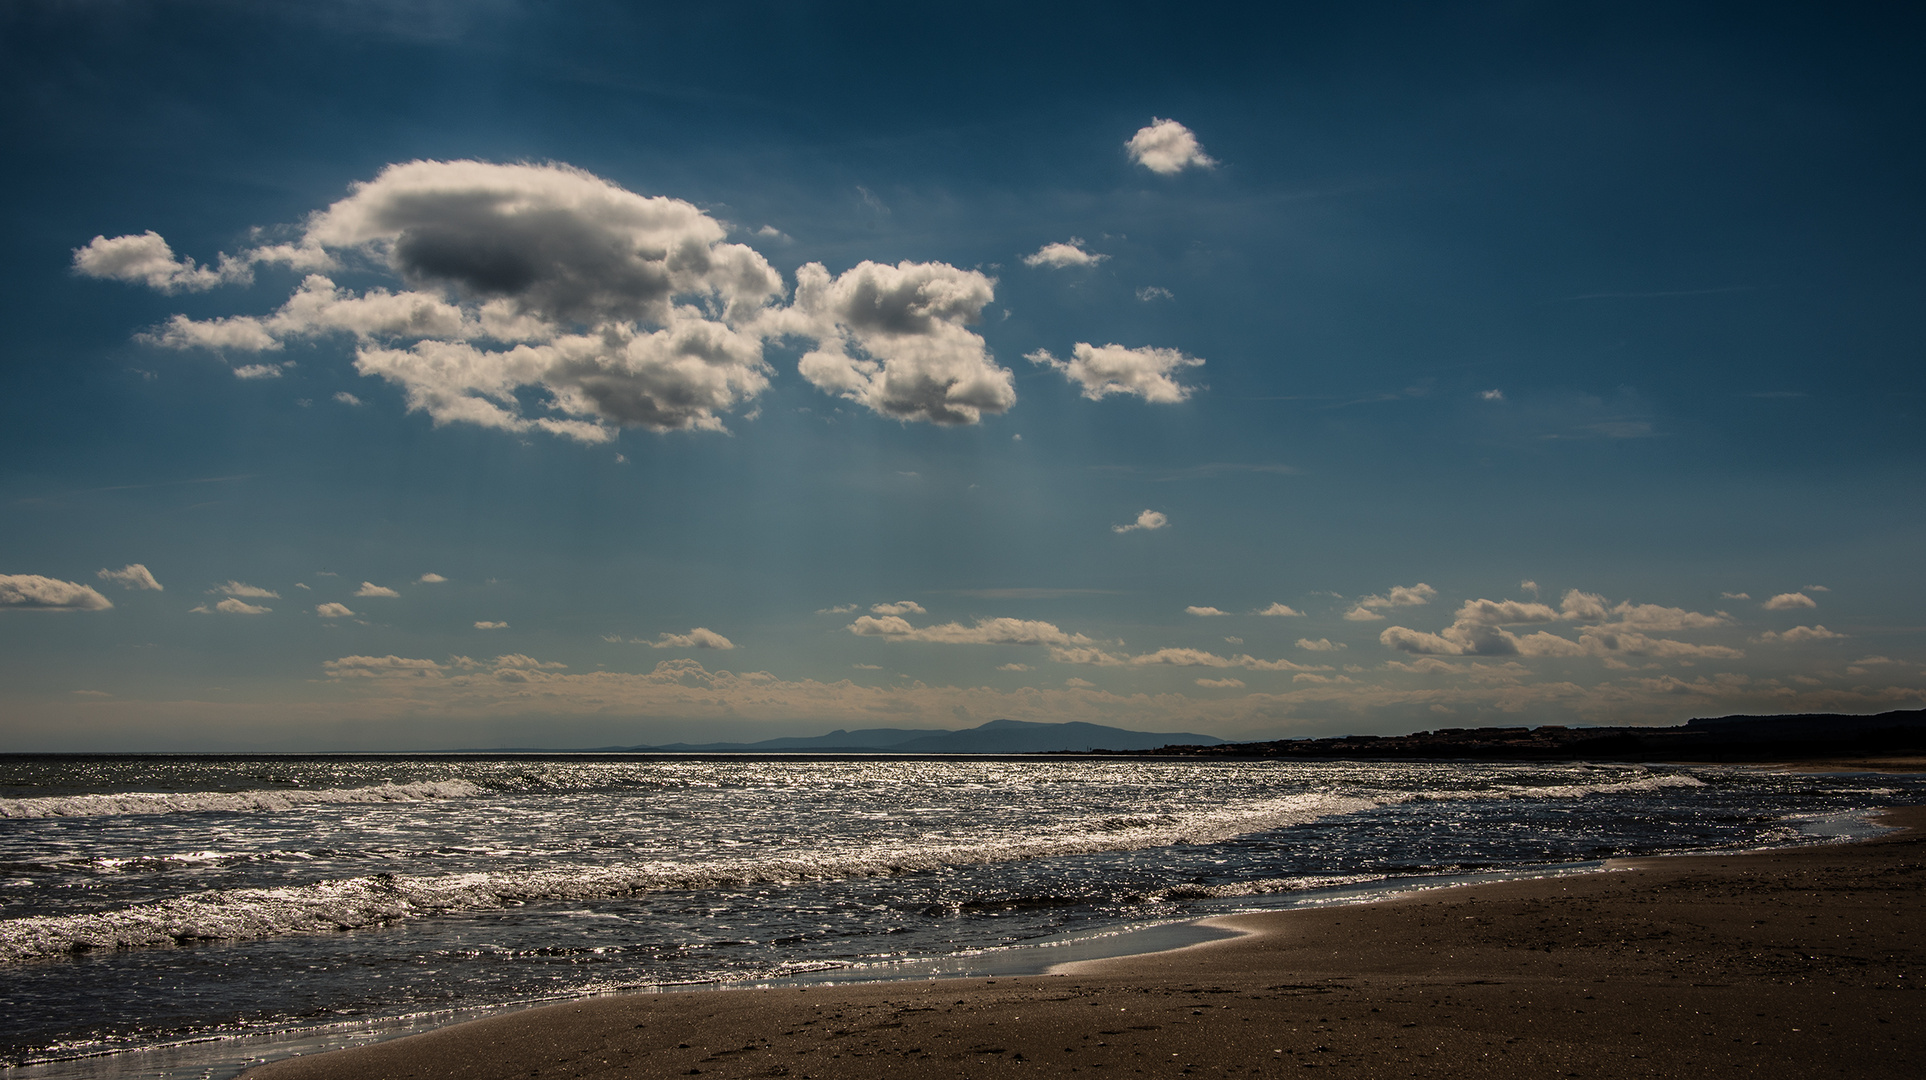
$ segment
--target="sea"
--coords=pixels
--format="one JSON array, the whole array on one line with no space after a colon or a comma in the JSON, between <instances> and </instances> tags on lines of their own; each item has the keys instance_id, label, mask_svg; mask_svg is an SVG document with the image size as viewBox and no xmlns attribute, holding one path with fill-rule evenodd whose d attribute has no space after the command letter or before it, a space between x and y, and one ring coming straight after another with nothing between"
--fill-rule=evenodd
<instances>
[{"instance_id":1,"label":"sea","mask_svg":"<svg viewBox=\"0 0 1926 1080\"><path fill-rule=\"evenodd\" d=\"M0 1078L224 1079L265 1060L384 1038L528 1004L615 992L1037 972L1063 960L1146 951L1210 936L1190 921L1224 913L1355 901L1484 878L1600 872L1609 858L1840 842L1876 834L1875 811L1926 795L1922 778L1693 765L1298 762L1062 756L1008 758L466 754L333 756L0 756Z\"/></svg>"}]
</instances>

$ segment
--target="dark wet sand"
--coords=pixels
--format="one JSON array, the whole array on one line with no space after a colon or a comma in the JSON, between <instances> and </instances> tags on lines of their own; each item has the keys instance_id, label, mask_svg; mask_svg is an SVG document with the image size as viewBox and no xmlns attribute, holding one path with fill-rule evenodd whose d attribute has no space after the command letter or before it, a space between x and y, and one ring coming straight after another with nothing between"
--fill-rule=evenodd
<instances>
[{"instance_id":1,"label":"dark wet sand","mask_svg":"<svg viewBox=\"0 0 1926 1080\"><path fill-rule=\"evenodd\" d=\"M608 997L531 1009L389 1042L260 1066L247 1080L625 1077L757 1077L1276 1076L1399 1077L1926 1077L1926 851L1926 806L1888 815L1909 831L1866 843L1760 854L1623 861L1614 872L1436 890L1373 904L1218 919L1248 935L1165 953L1089 962L1046 976Z\"/></svg>"}]
</instances>

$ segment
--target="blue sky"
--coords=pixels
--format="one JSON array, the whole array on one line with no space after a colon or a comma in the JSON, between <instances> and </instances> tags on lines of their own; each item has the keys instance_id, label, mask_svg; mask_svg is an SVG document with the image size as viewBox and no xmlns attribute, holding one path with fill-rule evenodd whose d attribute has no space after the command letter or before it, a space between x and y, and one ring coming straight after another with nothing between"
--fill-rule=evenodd
<instances>
[{"instance_id":1,"label":"blue sky","mask_svg":"<svg viewBox=\"0 0 1926 1080\"><path fill-rule=\"evenodd\" d=\"M961 727L1004 716L1259 738L1507 723L1670 723L1695 714L1917 708L1926 692L1922 198L1920 18L1897 8L1552 4L1279 6L997 6L910 13L885 5L548 5L364 1L286 5L122 2L18 3L3 18L7 342L0 371L0 749L390 749L756 738L858 726Z\"/></svg>"}]
</instances>

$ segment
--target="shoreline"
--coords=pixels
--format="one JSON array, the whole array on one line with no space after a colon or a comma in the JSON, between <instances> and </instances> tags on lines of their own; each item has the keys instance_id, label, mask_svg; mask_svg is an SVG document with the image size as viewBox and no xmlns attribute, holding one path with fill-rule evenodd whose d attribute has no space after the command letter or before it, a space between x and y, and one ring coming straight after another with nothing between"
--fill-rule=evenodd
<instances>
[{"instance_id":1,"label":"shoreline","mask_svg":"<svg viewBox=\"0 0 1926 1080\"><path fill-rule=\"evenodd\" d=\"M1926 1052L1926 918L1926 806L1887 810L1878 820L1902 831L1855 843L1614 861L1613 871L1416 890L1373 902L1213 917L1201 922L1242 935L1165 951L1054 965L1047 974L734 989L727 993L645 993L581 999L507 1013L393 1040L260 1065L244 1074L247 1080L330 1080L351 1077L792 1077L969 1076L1024 1065L1056 1074L1270 1073L1318 1066L1351 1075L1661 1076L1743 1068L1780 1075L1910 1076Z\"/></svg>"}]
</instances>

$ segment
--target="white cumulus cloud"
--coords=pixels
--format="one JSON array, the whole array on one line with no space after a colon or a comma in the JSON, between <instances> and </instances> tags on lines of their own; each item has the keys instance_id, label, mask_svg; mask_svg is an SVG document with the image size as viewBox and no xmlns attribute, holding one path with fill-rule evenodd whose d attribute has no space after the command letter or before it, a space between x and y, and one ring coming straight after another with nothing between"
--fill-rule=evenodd
<instances>
[{"instance_id":1,"label":"white cumulus cloud","mask_svg":"<svg viewBox=\"0 0 1926 1080\"><path fill-rule=\"evenodd\" d=\"M143 564L134 563L117 570L103 568L97 572L97 578L118 584L127 589L136 590L163 591L163 587Z\"/></svg>"},{"instance_id":2,"label":"white cumulus cloud","mask_svg":"<svg viewBox=\"0 0 1926 1080\"><path fill-rule=\"evenodd\" d=\"M926 609L914 601L897 601L899 602L874 604L871 608L871 613L878 615L893 615L926 614Z\"/></svg>"},{"instance_id":3,"label":"white cumulus cloud","mask_svg":"<svg viewBox=\"0 0 1926 1080\"><path fill-rule=\"evenodd\" d=\"M14 609L60 611L89 611L106 610L113 606L109 600L91 587L74 582L37 575L0 575L0 609Z\"/></svg>"},{"instance_id":4,"label":"white cumulus cloud","mask_svg":"<svg viewBox=\"0 0 1926 1080\"><path fill-rule=\"evenodd\" d=\"M809 263L798 270L794 305L764 321L771 330L813 340L816 346L799 360L798 371L813 385L890 417L946 424L973 424L984 415L1006 412L1016 401L1012 372L994 363L981 336L967 329L994 296L994 278L939 262L886 265L866 261L833 278L821 263Z\"/></svg>"},{"instance_id":5,"label":"white cumulus cloud","mask_svg":"<svg viewBox=\"0 0 1926 1080\"><path fill-rule=\"evenodd\" d=\"M208 590L209 594L221 594L230 597L250 599L279 599L278 593L264 588L254 586L237 581L232 580L219 584Z\"/></svg>"},{"instance_id":6,"label":"white cumulus cloud","mask_svg":"<svg viewBox=\"0 0 1926 1080\"><path fill-rule=\"evenodd\" d=\"M979 619L969 627L955 622L918 628L899 616L866 616L859 616L848 628L854 634L894 640L957 644L1052 646L1082 646L1094 644L1091 639L1079 633L1067 633L1052 623L1003 617Z\"/></svg>"},{"instance_id":7,"label":"white cumulus cloud","mask_svg":"<svg viewBox=\"0 0 1926 1080\"><path fill-rule=\"evenodd\" d=\"M1024 256L1022 261L1028 266L1056 268L1092 266L1106 259L1107 255L1086 251L1082 238L1072 237L1068 242L1047 243L1035 253Z\"/></svg>"},{"instance_id":8,"label":"white cumulus cloud","mask_svg":"<svg viewBox=\"0 0 1926 1080\"><path fill-rule=\"evenodd\" d=\"M1813 599L1801 592L1792 592L1775 595L1761 605L1766 610L1778 611L1816 608L1817 604Z\"/></svg>"},{"instance_id":9,"label":"white cumulus cloud","mask_svg":"<svg viewBox=\"0 0 1926 1080\"><path fill-rule=\"evenodd\" d=\"M1211 167L1218 163L1205 153L1195 135L1183 124L1175 120L1153 117L1151 124L1137 131L1126 144L1129 155L1133 161L1159 174L1170 175L1178 173L1189 167Z\"/></svg>"},{"instance_id":10,"label":"white cumulus cloud","mask_svg":"<svg viewBox=\"0 0 1926 1080\"><path fill-rule=\"evenodd\" d=\"M1412 586L1395 586L1385 593L1366 596L1360 599L1352 609L1344 615L1345 619L1353 621L1372 621L1384 619L1381 610L1395 607L1418 606L1428 604L1437 594L1436 589L1422 582Z\"/></svg>"},{"instance_id":11,"label":"white cumulus cloud","mask_svg":"<svg viewBox=\"0 0 1926 1080\"><path fill-rule=\"evenodd\" d=\"M1843 639L1849 636L1829 630L1822 625L1805 626L1801 625L1782 632L1767 631L1753 640L1762 643L1798 644L1811 641Z\"/></svg>"},{"instance_id":12,"label":"white cumulus cloud","mask_svg":"<svg viewBox=\"0 0 1926 1080\"><path fill-rule=\"evenodd\" d=\"M249 251L240 262L280 262L318 272L340 266L383 265L408 288L348 291L320 272L310 274L280 309L269 315L195 321L178 316L148 337L165 346L267 350L293 339L340 333L358 342L356 370L401 386L409 406L441 423L472 423L516 432L539 430L588 442L606 441L617 426L720 429L721 415L759 395L769 382L760 333L749 328L782 293L781 278L753 248L726 242L726 227L686 201L633 193L600 177L563 165L417 161L391 166L309 220L296 243ZM97 241L75 256L81 271L177 287L210 285L209 272L173 262L158 236Z\"/></svg>"},{"instance_id":13,"label":"white cumulus cloud","mask_svg":"<svg viewBox=\"0 0 1926 1080\"><path fill-rule=\"evenodd\" d=\"M1037 350L1025 355L1028 360L1057 370L1079 386L1083 397L1096 401L1113 394L1136 395L1151 403L1174 404L1186 400L1196 389L1179 382L1174 376L1186 369L1204 365L1204 359L1188 356L1175 349L1152 347L1128 348L1115 344L1099 346L1079 342L1074 345L1070 360L1060 360L1046 350Z\"/></svg>"},{"instance_id":14,"label":"white cumulus cloud","mask_svg":"<svg viewBox=\"0 0 1926 1080\"><path fill-rule=\"evenodd\" d=\"M351 617L356 614L345 605L337 602L326 602L316 606L317 616L326 619Z\"/></svg>"},{"instance_id":15,"label":"white cumulus cloud","mask_svg":"<svg viewBox=\"0 0 1926 1080\"><path fill-rule=\"evenodd\" d=\"M1325 652L1338 650L1347 647L1341 643L1334 643L1326 638L1313 639L1301 638L1296 641L1297 647L1310 651Z\"/></svg>"},{"instance_id":16,"label":"white cumulus cloud","mask_svg":"<svg viewBox=\"0 0 1926 1080\"><path fill-rule=\"evenodd\" d=\"M423 574L417 579L419 583L428 583L432 584L445 583L448 579L440 574L432 572L428 572Z\"/></svg>"},{"instance_id":17,"label":"white cumulus cloud","mask_svg":"<svg viewBox=\"0 0 1926 1080\"><path fill-rule=\"evenodd\" d=\"M205 602L189 610L194 613L210 614L214 613L240 615L261 615L273 611L269 607L251 604L234 596L229 596L210 607Z\"/></svg>"},{"instance_id":18,"label":"white cumulus cloud","mask_svg":"<svg viewBox=\"0 0 1926 1080\"><path fill-rule=\"evenodd\" d=\"M1113 532L1121 534L1136 531L1153 531L1168 527L1169 518L1164 514L1154 510L1144 509L1132 524L1112 526Z\"/></svg>"},{"instance_id":19,"label":"white cumulus cloud","mask_svg":"<svg viewBox=\"0 0 1926 1080\"><path fill-rule=\"evenodd\" d=\"M1259 616L1280 617L1302 617L1304 613L1280 602L1274 602L1267 607L1256 612Z\"/></svg>"},{"instance_id":20,"label":"white cumulus cloud","mask_svg":"<svg viewBox=\"0 0 1926 1080\"><path fill-rule=\"evenodd\" d=\"M654 642L645 642L652 648L697 648L723 650L731 650L738 647L725 636L702 627L697 627L684 634L663 633Z\"/></svg>"},{"instance_id":21,"label":"white cumulus cloud","mask_svg":"<svg viewBox=\"0 0 1926 1080\"><path fill-rule=\"evenodd\" d=\"M245 278L246 264L225 262L222 270L198 266L189 258L175 256L169 244L158 234L150 230L140 234L109 238L97 235L85 246L73 252L73 269L84 276L143 284L164 292L206 290L227 281Z\"/></svg>"},{"instance_id":22,"label":"white cumulus cloud","mask_svg":"<svg viewBox=\"0 0 1926 1080\"><path fill-rule=\"evenodd\" d=\"M1185 609L1186 613L1194 616L1205 617L1226 616L1231 613L1209 606L1187 606Z\"/></svg>"},{"instance_id":23,"label":"white cumulus cloud","mask_svg":"<svg viewBox=\"0 0 1926 1080\"><path fill-rule=\"evenodd\" d=\"M391 588L364 581L352 595L360 597L394 598L400 595L397 591Z\"/></svg>"},{"instance_id":24,"label":"white cumulus cloud","mask_svg":"<svg viewBox=\"0 0 1926 1080\"><path fill-rule=\"evenodd\" d=\"M473 623L474 629L489 630L506 629L509 625L504 621L479 620Z\"/></svg>"}]
</instances>

